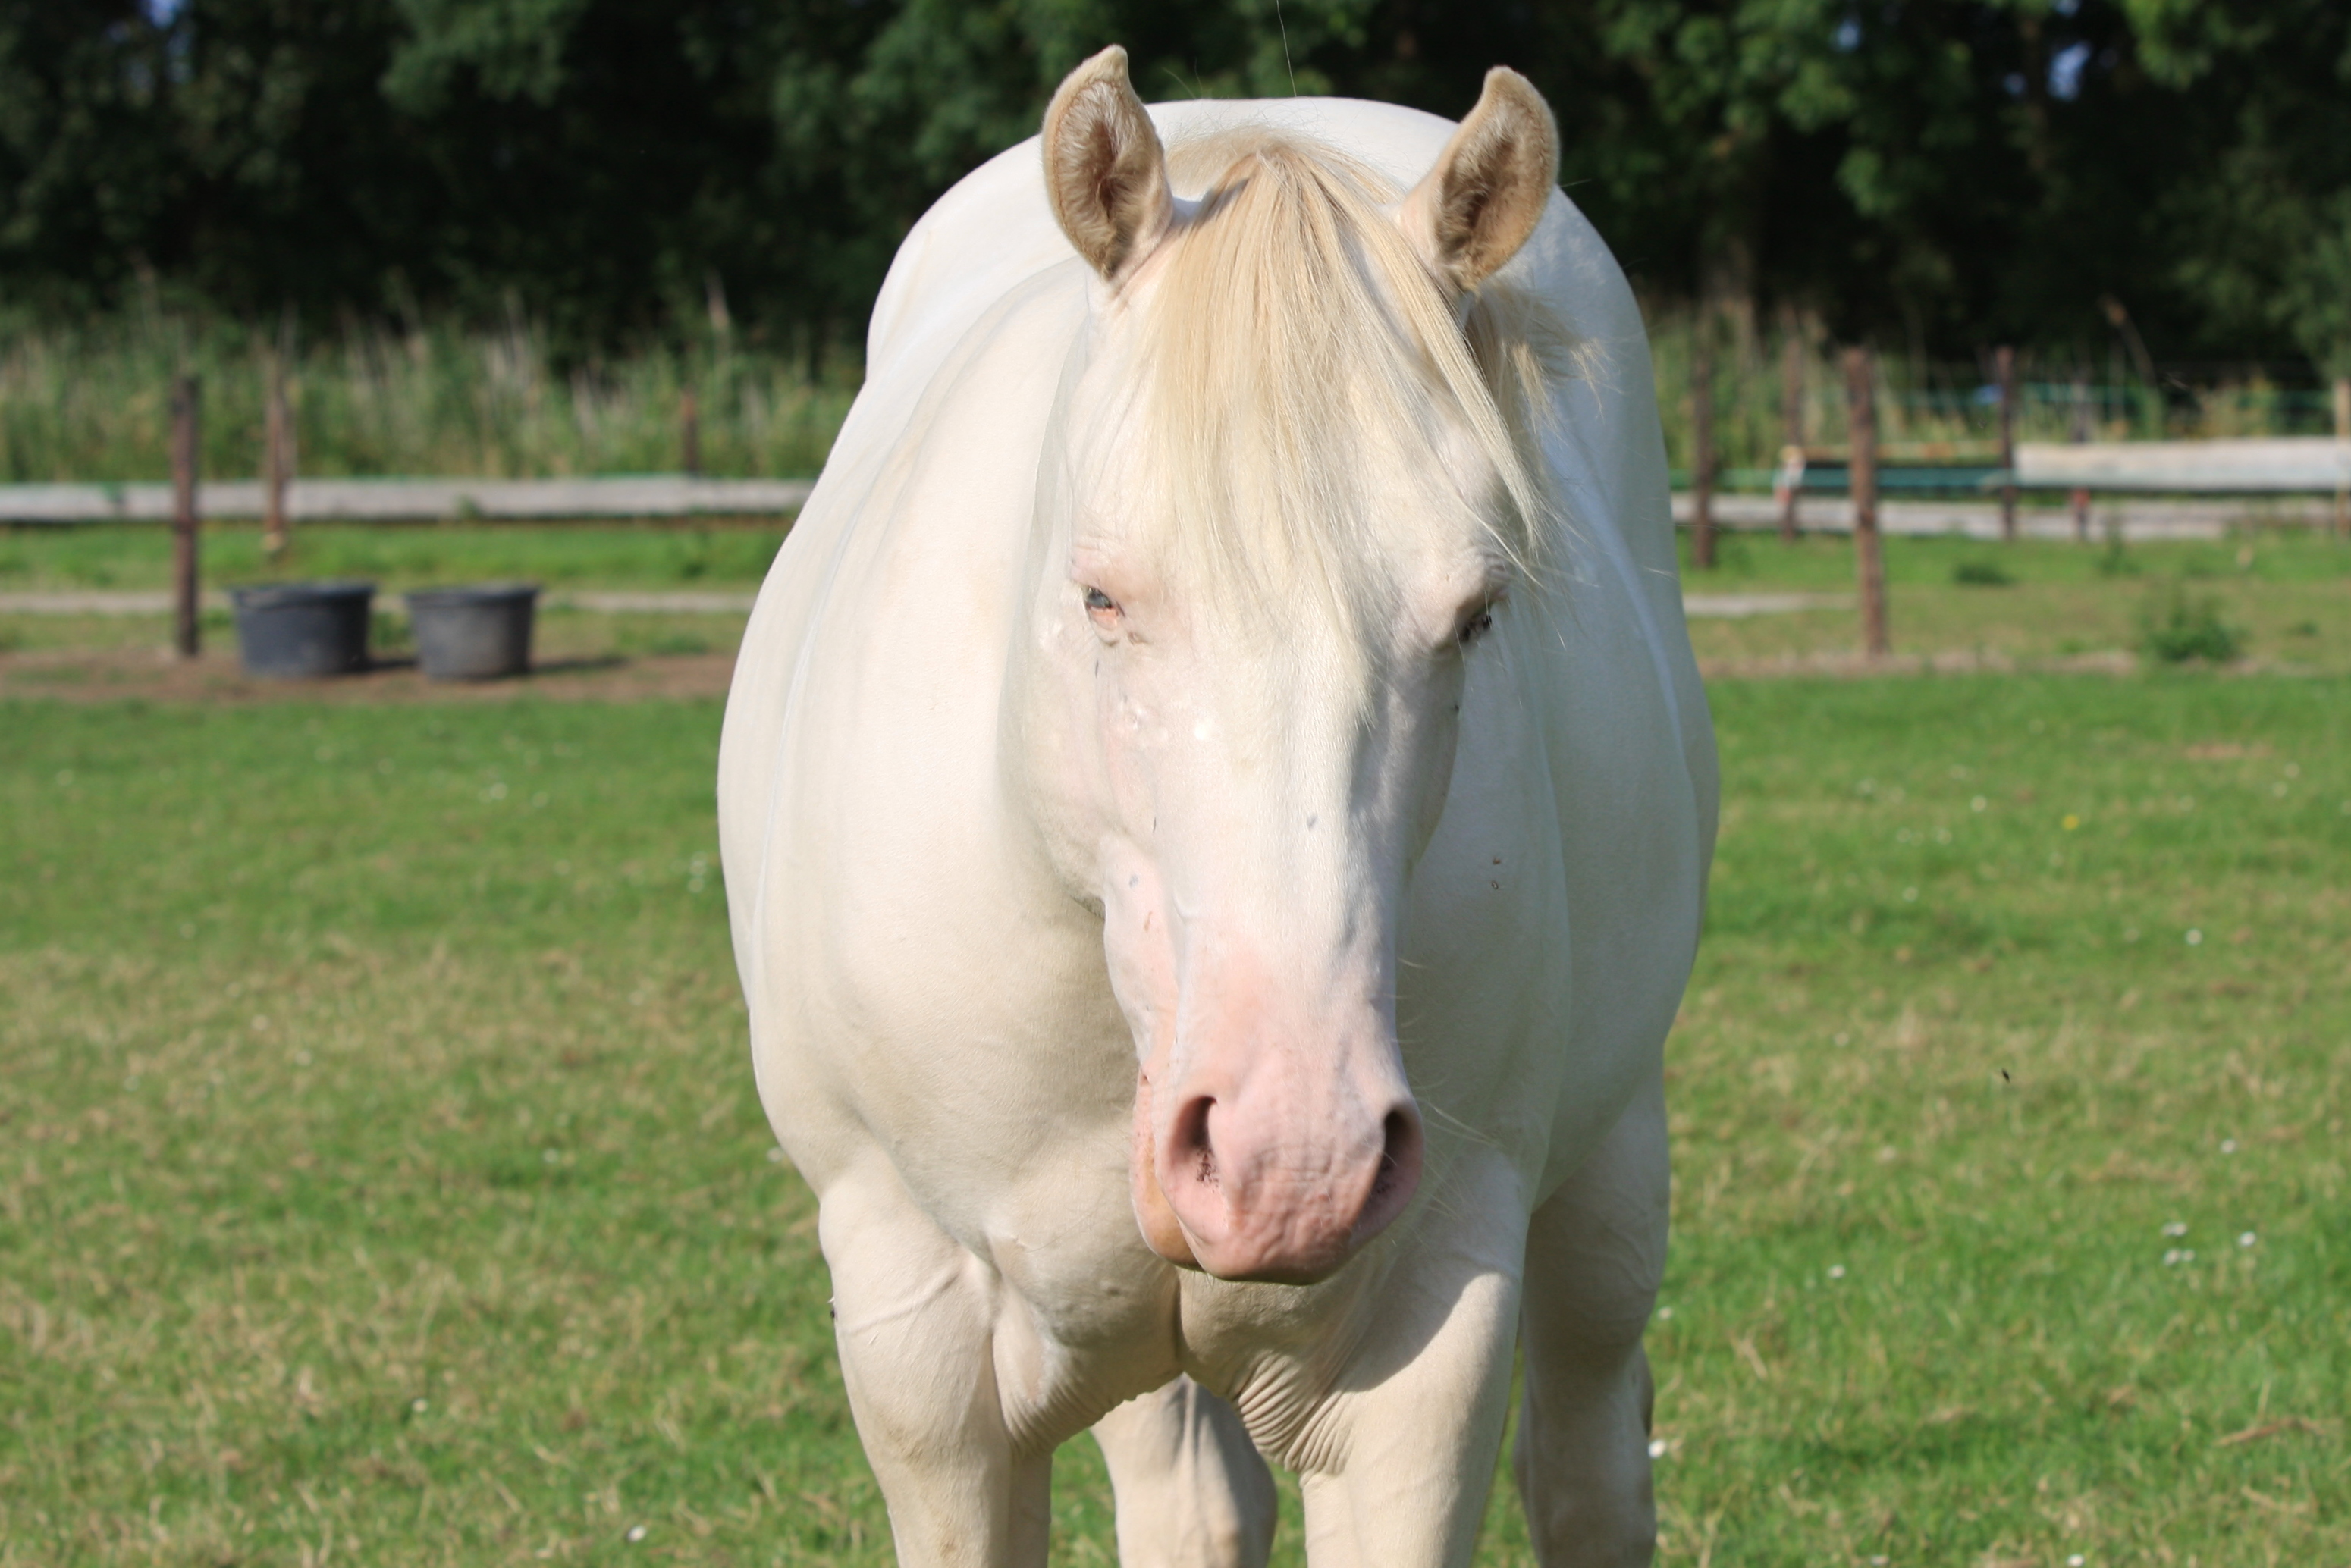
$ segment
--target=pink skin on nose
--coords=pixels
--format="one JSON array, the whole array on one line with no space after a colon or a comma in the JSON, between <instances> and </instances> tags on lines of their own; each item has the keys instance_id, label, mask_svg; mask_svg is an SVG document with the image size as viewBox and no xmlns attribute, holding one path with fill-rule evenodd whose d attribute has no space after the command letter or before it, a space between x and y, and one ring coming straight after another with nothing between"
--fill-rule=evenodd
<instances>
[{"instance_id":1,"label":"pink skin on nose","mask_svg":"<svg viewBox=\"0 0 2351 1568\"><path fill-rule=\"evenodd\" d=\"M1158 1051L1139 1077L1131 1174L1136 1215L1146 1239L1160 1255L1228 1279L1307 1284L1330 1275L1403 1210L1416 1187L1422 1159L1422 1126L1384 1021L1371 1006L1344 1009L1354 1016L1312 1027L1276 1027L1285 1009L1263 987L1218 985L1218 1006L1186 1031L1181 1067L1171 1074Z\"/></svg>"}]
</instances>

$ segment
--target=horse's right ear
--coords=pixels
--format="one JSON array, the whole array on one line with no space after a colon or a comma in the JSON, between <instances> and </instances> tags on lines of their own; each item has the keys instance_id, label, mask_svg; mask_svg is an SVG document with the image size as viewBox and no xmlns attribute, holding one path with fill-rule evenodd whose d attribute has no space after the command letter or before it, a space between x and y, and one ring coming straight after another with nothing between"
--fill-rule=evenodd
<instances>
[{"instance_id":1,"label":"horse's right ear","mask_svg":"<svg viewBox=\"0 0 2351 1568\"><path fill-rule=\"evenodd\" d=\"M1161 141L1129 80L1125 50L1113 45L1074 69L1057 91L1045 115L1041 138L1046 186L1056 217L1074 246L1104 279L1117 285L1165 237L1174 220L1174 206Z\"/></svg>"},{"instance_id":2,"label":"horse's right ear","mask_svg":"<svg viewBox=\"0 0 2351 1568\"><path fill-rule=\"evenodd\" d=\"M1548 105L1525 77L1498 67L1487 73L1480 99L1447 143L1436 165L1405 199L1398 214L1402 226L1437 277L1455 292L1473 289L1514 256L1540 223L1556 183L1559 158L1556 125Z\"/></svg>"}]
</instances>

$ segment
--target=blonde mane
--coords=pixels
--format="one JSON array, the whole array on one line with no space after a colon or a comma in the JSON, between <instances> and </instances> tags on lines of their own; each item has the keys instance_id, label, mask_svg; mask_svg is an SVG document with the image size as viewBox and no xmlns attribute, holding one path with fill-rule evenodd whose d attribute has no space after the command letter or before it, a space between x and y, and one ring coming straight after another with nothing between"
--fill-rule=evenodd
<instances>
[{"instance_id":1,"label":"blonde mane","mask_svg":"<svg viewBox=\"0 0 2351 1568\"><path fill-rule=\"evenodd\" d=\"M1170 150L1170 174L1178 191L1200 190L1199 204L1169 246L1141 331L1143 471L1152 477L1134 524L1189 580L1225 603L1315 593L1352 622L1395 612L1362 569L1399 529L1426 522L1367 492L1374 446L1392 454L1402 442L1436 453L1458 418L1498 478L1497 494L1461 498L1494 551L1524 572L1541 560L1561 513L1540 442L1552 377L1564 372L1571 339L1561 321L1533 297L1494 281L1460 307L1446 294L1388 211L1399 195L1379 175L1332 147L1259 128L1181 141Z\"/></svg>"}]
</instances>

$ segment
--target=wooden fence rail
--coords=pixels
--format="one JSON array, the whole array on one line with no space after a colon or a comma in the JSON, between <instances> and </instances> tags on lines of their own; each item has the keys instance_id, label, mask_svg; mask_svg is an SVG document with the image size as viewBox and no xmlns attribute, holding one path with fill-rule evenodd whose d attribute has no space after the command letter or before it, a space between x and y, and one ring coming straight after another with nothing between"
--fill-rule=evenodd
<instances>
[{"instance_id":1,"label":"wooden fence rail","mask_svg":"<svg viewBox=\"0 0 2351 1568\"><path fill-rule=\"evenodd\" d=\"M2022 444L2016 447L2015 476L2022 487L2202 494L2225 493L2331 493L2351 482L2351 441L2319 436L2252 439L2064 444Z\"/></svg>"}]
</instances>

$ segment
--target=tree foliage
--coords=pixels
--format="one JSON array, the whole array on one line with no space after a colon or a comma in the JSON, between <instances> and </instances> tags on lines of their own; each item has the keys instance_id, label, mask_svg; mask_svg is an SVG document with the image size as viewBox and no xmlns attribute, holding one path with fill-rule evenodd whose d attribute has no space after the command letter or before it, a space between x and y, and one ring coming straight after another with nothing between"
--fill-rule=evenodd
<instances>
[{"instance_id":1,"label":"tree foliage","mask_svg":"<svg viewBox=\"0 0 2351 1568\"><path fill-rule=\"evenodd\" d=\"M520 308L584 346L728 307L751 325L813 345L852 340L898 237L932 198L978 161L1029 134L1054 82L1102 43L1125 42L1145 97L1345 93L1462 113L1491 63L1526 69L1561 114L1564 182L1646 289L1817 310L1840 335L1891 334L1943 352L1998 340L2091 346L2127 318L2164 358L2304 354L2331 369L2351 363L2351 10L2337 0L0 0L0 290L22 307L104 308L153 282L248 316L406 313L430 305L493 319Z\"/></svg>"}]
</instances>

